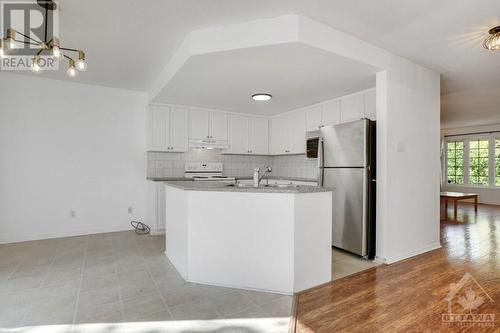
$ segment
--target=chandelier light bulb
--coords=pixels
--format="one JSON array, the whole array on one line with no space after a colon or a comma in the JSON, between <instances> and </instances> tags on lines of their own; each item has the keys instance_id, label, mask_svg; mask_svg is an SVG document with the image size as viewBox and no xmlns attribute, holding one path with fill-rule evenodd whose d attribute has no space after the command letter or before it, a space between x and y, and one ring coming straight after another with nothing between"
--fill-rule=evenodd
<instances>
[{"instance_id":1,"label":"chandelier light bulb","mask_svg":"<svg viewBox=\"0 0 500 333\"><path fill-rule=\"evenodd\" d=\"M500 50L500 25L489 30L489 36L485 39L483 44L484 48L488 49L489 50Z\"/></svg>"},{"instance_id":2,"label":"chandelier light bulb","mask_svg":"<svg viewBox=\"0 0 500 333\"><path fill-rule=\"evenodd\" d=\"M55 58L60 59L62 59L63 55L59 47L57 46L53 46L52 50L52 54Z\"/></svg>"},{"instance_id":3,"label":"chandelier light bulb","mask_svg":"<svg viewBox=\"0 0 500 333\"><path fill-rule=\"evenodd\" d=\"M31 66L31 68L32 72L37 73L39 73L42 69L39 63L40 61L40 55L39 57L38 55L33 58L33 62Z\"/></svg>"},{"instance_id":4,"label":"chandelier light bulb","mask_svg":"<svg viewBox=\"0 0 500 333\"><path fill-rule=\"evenodd\" d=\"M69 67L67 71L67 75L72 78L74 78L78 76L78 72L76 68L75 67L75 61L71 59L69 61Z\"/></svg>"},{"instance_id":5,"label":"chandelier light bulb","mask_svg":"<svg viewBox=\"0 0 500 333\"><path fill-rule=\"evenodd\" d=\"M63 54L60 49L60 45L59 38L55 37L54 37L51 44L52 46L52 55L56 58L60 60L63 58Z\"/></svg>"},{"instance_id":6,"label":"chandelier light bulb","mask_svg":"<svg viewBox=\"0 0 500 333\"><path fill-rule=\"evenodd\" d=\"M76 62L76 67L79 71L83 71L82 72L87 70L87 66L88 66L85 60L85 53L82 51L78 51L79 55L79 59Z\"/></svg>"},{"instance_id":7,"label":"chandelier light bulb","mask_svg":"<svg viewBox=\"0 0 500 333\"><path fill-rule=\"evenodd\" d=\"M12 49L15 47L15 43L16 31L13 29L7 29L7 35L5 39L5 46L3 46L7 49Z\"/></svg>"}]
</instances>

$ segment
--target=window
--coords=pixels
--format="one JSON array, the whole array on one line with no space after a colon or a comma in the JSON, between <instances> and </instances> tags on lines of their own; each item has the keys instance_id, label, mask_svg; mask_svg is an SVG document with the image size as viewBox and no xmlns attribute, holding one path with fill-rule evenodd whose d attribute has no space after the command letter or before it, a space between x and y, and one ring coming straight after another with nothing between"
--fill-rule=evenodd
<instances>
[{"instance_id":1,"label":"window","mask_svg":"<svg viewBox=\"0 0 500 333\"><path fill-rule=\"evenodd\" d=\"M464 184L464 141L456 141L452 142L447 142L447 175L449 184Z\"/></svg>"},{"instance_id":2,"label":"window","mask_svg":"<svg viewBox=\"0 0 500 333\"><path fill-rule=\"evenodd\" d=\"M489 185L489 139L475 139L469 141L469 180L470 184L477 185L482 185L484 186Z\"/></svg>"},{"instance_id":3,"label":"window","mask_svg":"<svg viewBox=\"0 0 500 333\"><path fill-rule=\"evenodd\" d=\"M495 143L495 164L496 168L495 179L495 184L496 186L500 186L500 138L496 138Z\"/></svg>"}]
</instances>

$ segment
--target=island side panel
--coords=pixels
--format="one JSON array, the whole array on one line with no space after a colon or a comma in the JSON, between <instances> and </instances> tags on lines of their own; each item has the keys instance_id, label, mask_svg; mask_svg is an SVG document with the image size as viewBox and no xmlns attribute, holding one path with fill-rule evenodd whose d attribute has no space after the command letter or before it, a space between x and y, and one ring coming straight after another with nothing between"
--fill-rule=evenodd
<instances>
[{"instance_id":1,"label":"island side panel","mask_svg":"<svg viewBox=\"0 0 500 333\"><path fill-rule=\"evenodd\" d=\"M226 192L194 192L190 193L189 240L189 281L223 286L227 286L289 294L293 293L293 240L292 236L293 222L293 194Z\"/></svg>"},{"instance_id":2,"label":"island side panel","mask_svg":"<svg viewBox=\"0 0 500 333\"><path fill-rule=\"evenodd\" d=\"M295 197L295 217L294 240L295 251L294 258L294 292L299 292L324 283L330 282L332 277L332 192L323 192L321 193L297 194Z\"/></svg>"},{"instance_id":3,"label":"island side panel","mask_svg":"<svg viewBox=\"0 0 500 333\"><path fill-rule=\"evenodd\" d=\"M188 209L188 192L184 190L172 187L166 185L165 191L166 209L165 213L166 239L166 255L182 277L187 280L188 272L188 268L187 264L188 260L188 218L189 214Z\"/></svg>"}]
</instances>

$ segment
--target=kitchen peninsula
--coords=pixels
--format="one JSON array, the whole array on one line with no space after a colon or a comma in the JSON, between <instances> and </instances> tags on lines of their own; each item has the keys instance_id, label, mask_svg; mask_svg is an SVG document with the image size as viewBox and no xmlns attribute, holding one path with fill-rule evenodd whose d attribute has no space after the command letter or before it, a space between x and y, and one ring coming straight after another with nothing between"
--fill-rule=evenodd
<instances>
[{"instance_id":1,"label":"kitchen peninsula","mask_svg":"<svg viewBox=\"0 0 500 333\"><path fill-rule=\"evenodd\" d=\"M331 281L331 247L332 189L307 186L231 186L221 183L182 181L165 182L166 190L166 255L185 280L192 282L213 285L291 294Z\"/></svg>"}]
</instances>

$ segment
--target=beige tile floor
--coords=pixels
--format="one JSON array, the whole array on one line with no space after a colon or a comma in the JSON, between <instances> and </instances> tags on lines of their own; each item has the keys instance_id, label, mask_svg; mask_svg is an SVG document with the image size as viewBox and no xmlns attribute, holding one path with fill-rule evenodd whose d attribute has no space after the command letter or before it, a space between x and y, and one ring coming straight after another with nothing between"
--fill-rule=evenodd
<instances>
[{"instance_id":1,"label":"beige tile floor","mask_svg":"<svg viewBox=\"0 0 500 333\"><path fill-rule=\"evenodd\" d=\"M370 260L366 260L348 252L334 248L333 247L332 254L332 280L336 280L344 277L350 275L354 274L379 265L380 264Z\"/></svg>"},{"instance_id":2,"label":"beige tile floor","mask_svg":"<svg viewBox=\"0 0 500 333\"><path fill-rule=\"evenodd\" d=\"M50 328L49 332L98 332L121 331L125 324L128 331L141 332L172 332L187 331L206 332L220 329L232 332L287 332L292 298L287 296L194 284L185 282L178 274L164 254L164 236L137 235L130 231L0 245L0 331L20 327L16 332L36 332L36 328ZM104 325L101 330L99 326L87 324Z\"/></svg>"}]
</instances>

